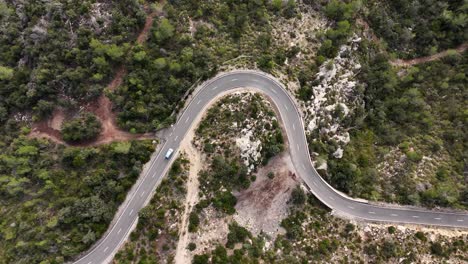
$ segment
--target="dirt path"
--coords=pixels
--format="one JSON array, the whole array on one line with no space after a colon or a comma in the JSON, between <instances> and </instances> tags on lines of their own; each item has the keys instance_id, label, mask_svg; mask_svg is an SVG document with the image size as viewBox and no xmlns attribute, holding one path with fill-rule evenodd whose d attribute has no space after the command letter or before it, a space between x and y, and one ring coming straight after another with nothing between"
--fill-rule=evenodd
<instances>
[{"instance_id":1,"label":"dirt path","mask_svg":"<svg viewBox=\"0 0 468 264\"><path fill-rule=\"evenodd\" d=\"M190 162L190 166L189 175L187 183L187 192L186 199L184 207L185 207L183 216L182 216L178 243L175 256L175 263L178 264L191 263L191 258L190 253L187 249L190 239L188 229L188 221L189 215L192 209L198 201L198 195L199 187L198 174L201 169L201 153L191 144L191 140L193 137L193 130L181 144L181 148L185 151Z\"/></svg>"},{"instance_id":2,"label":"dirt path","mask_svg":"<svg viewBox=\"0 0 468 264\"><path fill-rule=\"evenodd\" d=\"M147 139L154 138L153 133L139 134L133 134L119 129L116 123L116 116L112 109L112 103L108 97L103 93L96 102L90 103L84 106L85 110L94 113L100 120L102 124L102 130L97 139L91 141L78 143L73 145L80 146L92 146L109 143L115 141L121 141L137 139ZM68 145L62 138L60 134L60 128L61 124L67 117L63 109L60 108L54 111L51 118L37 122L32 125L32 129L29 135L32 138L46 138L57 143ZM146 41L147 38L155 17L162 12L159 10L154 10L147 17L143 28L136 39L136 44L141 44ZM105 89L109 91L113 91L122 84L123 80L127 73L126 65L121 65L117 70L113 79Z\"/></svg>"},{"instance_id":3,"label":"dirt path","mask_svg":"<svg viewBox=\"0 0 468 264\"><path fill-rule=\"evenodd\" d=\"M398 59L389 62L394 66L403 67L408 67L419 64L436 60L440 59L448 55L449 55L449 53L450 49L438 53L433 55L406 60ZM456 48L457 49L453 49L458 53L462 53L467 50L468 46L468 43L464 43Z\"/></svg>"}]
</instances>

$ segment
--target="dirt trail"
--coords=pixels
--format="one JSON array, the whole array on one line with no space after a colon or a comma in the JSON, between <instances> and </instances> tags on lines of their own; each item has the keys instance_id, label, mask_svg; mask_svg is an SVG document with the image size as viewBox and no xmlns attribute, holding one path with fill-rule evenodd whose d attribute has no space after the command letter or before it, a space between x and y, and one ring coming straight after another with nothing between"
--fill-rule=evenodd
<instances>
[{"instance_id":1,"label":"dirt trail","mask_svg":"<svg viewBox=\"0 0 468 264\"><path fill-rule=\"evenodd\" d=\"M187 183L187 193L184 208L185 206L184 213L182 216L178 243L175 256L175 263L178 264L191 263L191 257L190 252L186 249L190 241L190 234L188 231L188 221L189 215L192 209L198 201L198 195L199 187L198 174L201 169L201 153L192 145L191 140L193 137L193 130L186 138L181 144L181 148L185 151L190 161L190 166L189 175Z\"/></svg>"},{"instance_id":2,"label":"dirt trail","mask_svg":"<svg viewBox=\"0 0 468 264\"><path fill-rule=\"evenodd\" d=\"M468 48L468 43L464 43L454 49L450 49L428 56L421 57L417 58L404 60L405 59L399 59L391 60L390 63L391 65L399 67L408 67L419 64L436 60L440 59L448 55L450 50L454 50L458 53L464 53ZM358 18L355 22L362 27L364 35L369 39L370 39L377 43L380 43L380 39L377 37L368 24L365 20Z\"/></svg>"},{"instance_id":3,"label":"dirt trail","mask_svg":"<svg viewBox=\"0 0 468 264\"><path fill-rule=\"evenodd\" d=\"M112 103L108 97L103 93L98 99L97 101L84 106L85 110L94 113L100 120L102 124L102 130L97 139L72 145L79 146L92 146L109 143L115 141L121 141L137 139L147 139L154 138L153 133L139 134L133 134L119 129L116 123L116 116L112 109ZM51 118L37 122L32 125L32 130L29 136L33 138L46 138L57 143L68 145L62 138L59 130L62 122L67 119L66 113L61 108L54 111ZM160 14L160 11L154 10L147 17L143 28L136 39L136 43L141 44L146 41L153 22L156 15ZM124 65L120 65L113 79L105 89L109 91L115 91L116 88L122 84L123 80L127 73L127 69Z\"/></svg>"},{"instance_id":4,"label":"dirt trail","mask_svg":"<svg viewBox=\"0 0 468 264\"><path fill-rule=\"evenodd\" d=\"M449 53L450 49L438 53L433 55L406 60L398 59L389 62L394 66L403 67L408 67L419 64L436 60L440 59L448 55L449 55ZM453 49L458 53L462 53L467 50L468 46L468 43L464 43L456 48L457 49Z\"/></svg>"}]
</instances>

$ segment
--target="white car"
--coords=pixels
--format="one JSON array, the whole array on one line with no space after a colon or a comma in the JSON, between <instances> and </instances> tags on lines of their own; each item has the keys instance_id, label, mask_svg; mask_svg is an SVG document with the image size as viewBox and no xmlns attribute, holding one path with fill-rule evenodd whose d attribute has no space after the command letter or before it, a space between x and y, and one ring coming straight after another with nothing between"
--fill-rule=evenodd
<instances>
[{"instance_id":1,"label":"white car","mask_svg":"<svg viewBox=\"0 0 468 264\"><path fill-rule=\"evenodd\" d=\"M170 159L170 158L172 155L174 150L171 148L170 147L166 153L165 158L166 159Z\"/></svg>"}]
</instances>

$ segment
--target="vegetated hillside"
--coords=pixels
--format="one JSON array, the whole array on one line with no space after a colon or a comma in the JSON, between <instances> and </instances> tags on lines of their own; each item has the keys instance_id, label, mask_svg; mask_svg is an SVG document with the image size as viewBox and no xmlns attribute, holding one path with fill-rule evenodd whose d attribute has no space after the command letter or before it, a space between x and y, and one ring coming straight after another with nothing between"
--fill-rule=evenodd
<instances>
[{"instance_id":1,"label":"vegetated hillside","mask_svg":"<svg viewBox=\"0 0 468 264\"><path fill-rule=\"evenodd\" d=\"M331 182L340 189L357 197L417 205L468 208L468 187L465 179L467 138L466 101L468 95L466 78L468 54L448 56L443 60L420 65L401 71L399 76L394 68L390 66L385 55L379 54L365 65L362 77L368 85L365 93L366 107L366 117L356 130L351 131L351 141L345 149L343 159L330 161L328 174Z\"/></svg>"},{"instance_id":2,"label":"vegetated hillside","mask_svg":"<svg viewBox=\"0 0 468 264\"><path fill-rule=\"evenodd\" d=\"M421 1L366 2L354 1L306 1L300 7L293 1L168 1L153 8L164 8L152 27L148 43L131 47L145 17L142 4L136 1L0 1L0 181L2 214L0 240L0 262L36 262L44 259L51 263L60 263L88 247L103 231L151 150L149 142L124 143L96 148L74 149L26 138L30 121L46 117L57 106L76 109L98 97L118 65L128 65L129 73L124 82L110 97L116 106L120 126L133 132L148 131L168 125L171 121L170 115L193 83L211 76L220 69L253 68L269 72L280 78L308 107L325 97L336 100L336 106L323 112L326 118L337 122L341 132L349 132L351 141L334 142L337 123L321 123L311 129L317 143L310 141L311 149L324 159L323 173L334 186L353 195L376 200L432 206L446 206L466 208L468 193L463 175L466 157L466 53L459 56L452 53L443 60L401 71L388 65L388 52L397 50L400 57L410 54L417 56L456 45L466 40L465 5L460 1L429 3L427 11ZM239 161L231 161L232 153L217 152L224 157L216 159L216 165L206 171L205 178L218 177L228 180L226 184L242 189L251 182L246 173L250 167ZM378 37L388 43L388 48L360 37L360 29L353 22L359 17L365 17ZM221 196L208 197L221 211L232 212L233 196L227 191ZM94 138L99 125L90 119L93 126L82 134L64 132L72 138ZM344 80L343 75L354 75L346 81L352 91L344 97L338 89L327 89ZM362 107L354 105L346 115L344 106L354 98L365 103ZM345 70L360 55L362 69ZM275 154L280 140L268 146ZM320 104L308 109L326 108L331 105ZM204 142L207 151L214 148L211 142ZM328 86L322 92L316 93L322 83ZM238 174L234 180L225 175Z\"/></svg>"},{"instance_id":3,"label":"vegetated hillside","mask_svg":"<svg viewBox=\"0 0 468 264\"><path fill-rule=\"evenodd\" d=\"M125 60L125 52L144 22L145 14L141 5L135 1L9 1L0 1L0 210L2 216L0 220L0 263L62 263L81 253L92 245L106 230L118 207L139 174L142 166L148 159L155 146L148 141L117 143L95 148L73 148L53 144L45 140L30 139L26 136L30 131L31 120L37 120L46 117L58 106L77 110L83 103L90 103L100 95L116 66ZM93 139L100 129L100 124L90 115L85 119L67 123L63 132L72 140ZM93 124L86 128L81 124Z\"/></svg>"},{"instance_id":4,"label":"vegetated hillside","mask_svg":"<svg viewBox=\"0 0 468 264\"><path fill-rule=\"evenodd\" d=\"M0 180L0 210L2 216L0 220L0 263L62 263L83 252L102 236L128 191L139 175L142 165L147 162L154 148L150 141L140 141L117 143L95 148L77 148L51 144L44 140L26 139L28 128L9 125L1 129ZM15 131L22 129L20 135Z\"/></svg>"},{"instance_id":5,"label":"vegetated hillside","mask_svg":"<svg viewBox=\"0 0 468 264\"><path fill-rule=\"evenodd\" d=\"M78 107L79 102L88 102L99 96L116 66L125 60L125 53L139 28L144 24L145 14L140 4L133 0L115 1L65 1L55 0L46 2L28 1L0 1L0 10L0 83L0 122L5 122L13 114L19 111L32 114L35 119L49 115L58 104L67 107Z\"/></svg>"},{"instance_id":6,"label":"vegetated hillside","mask_svg":"<svg viewBox=\"0 0 468 264\"><path fill-rule=\"evenodd\" d=\"M350 49L348 44L340 44L329 40L334 34L327 33L339 30L350 18L364 12L368 6L359 6L356 1L346 2L330 1L323 10L335 22L327 32L319 52L326 59L315 79L305 81L301 88L305 94L311 94L311 100L316 109L318 103L323 109L316 110L309 128L313 128L309 142L312 155L319 155L317 164L322 174L335 187L353 196L367 199L431 207L438 206L445 207L468 208L468 188L465 177L466 150L467 142L466 131L467 123L465 119L467 90L466 89L467 53L450 52L439 60L405 69L401 69L391 66L388 53L373 38L354 41L355 37L351 41L354 48ZM325 100L335 100L341 107L326 106ZM359 27L353 27L348 30L360 33ZM306 96L301 96L307 107L309 103ZM417 47L422 47L422 43L413 43ZM310 93L302 88L310 86ZM343 150L343 143L349 144ZM324 60L318 57L318 63ZM330 53L324 51L335 51Z\"/></svg>"},{"instance_id":7,"label":"vegetated hillside","mask_svg":"<svg viewBox=\"0 0 468 264\"><path fill-rule=\"evenodd\" d=\"M388 51L396 53L398 57L405 58L410 58L433 54L440 51L455 47L467 41L468 37L467 29L468 18L467 14L468 8L466 1L462 0L449 1L431 0L372 0L367 3L366 18L372 28L378 37L382 39L388 46Z\"/></svg>"},{"instance_id":8,"label":"vegetated hillside","mask_svg":"<svg viewBox=\"0 0 468 264\"><path fill-rule=\"evenodd\" d=\"M268 50L272 42L270 28L271 20L286 16L291 16L296 12L294 1L288 1L289 5L283 6L277 1L203 1L184 0L180 1L170 1L164 5L163 10L164 15L155 20L147 44L133 48L129 56L128 68L129 72L124 82L112 97L119 111L118 119L120 126L131 131L143 132L166 126L171 122L170 115L180 103L181 99L191 86L202 80L212 76L223 63L238 56L255 54L254 63L258 58L260 66L266 65L271 68L276 54L278 63L282 64L286 58L285 50L273 50L268 57L258 57L257 50Z\"/></svg>"}]
</instances>

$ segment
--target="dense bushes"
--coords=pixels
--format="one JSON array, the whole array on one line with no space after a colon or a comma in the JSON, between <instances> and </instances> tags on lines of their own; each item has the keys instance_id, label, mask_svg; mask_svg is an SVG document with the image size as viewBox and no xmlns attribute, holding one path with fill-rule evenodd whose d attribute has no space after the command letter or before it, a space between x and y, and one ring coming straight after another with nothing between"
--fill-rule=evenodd
<instances>
[{"instance_id":1,"label":"dense bushes","mask_svg":"<svg viewBox=\"0 0 468 264\"><path fill-rule=\"evenodd\" d=\"M218 67L228 60L253 52L242 48L245 35L253 30L260 32L267 31L271 17L277 15L289 17L294 16L296 12L295 1L273 3L268 1L215 1L207 2L203 1L182 0L171 1L163 6L167 16L155 20L149 36L149 41L143 46L134 47L128 57L128 64L129 73L123 84L112 98L119 111L118 122L121 127L141 132L162 128L173 122L171 115L176 108L181 106L183 97L193 85L214 75ZM268 34L259 40L258 46L263 47L262 54L259 58L259 66L263 69L271 69L276 61L285 61L268 48ZM190 28L189 21L193 22L191 32L186 30Z\"/></svg>"},{"instance_id":2,"label":"dense bushes","mask_svg":"<svg viewBox=\"0 0 468 264\"><path fill-rule=\"evenodd\" d=\"M51 263L59 263L70 259L88 248L103 234L121 202L139 174L143 163L148 160L153 148L150 141L129 142L125 152L118 143L96 148L76 148L53 145L45 141L29 140L22 136L16 137L13 141L3 134L11 135L15 132L2 133L0 148L0 189L2 218L0 222L0 262L12 263L49 261Z\"/></svg>"},{"instance_id":3,"label":"dense bushes","mask_svg":"<svg viewBox=\"0 0 468 264\"><path fill-rule=\"evenodd\" d=\"M452 58L425 64L408 69L400 78L390 65L387 57L381 54L374 57L363 69L362 79L367 85L365 96L367 116L361 129L352 133L351 143L347 146L342 160L329 162L329 176L333 185L354 196L372 199L392 201L400 203L433 206L465 207L467 203L465 194L467 187L463 179L464 163L467 157L466 119L464 113L464 99L467 95L465 74L468 57L466 53ZM395 175L389 179L384 179L375 169L378 163L382 161L389 148L396 148L406 157L406 161ZM415 191L417 182L408 176L415 172L417 165L424 156L442 157L438 164L442 169L425 172L424 183L430 183L430 188Z\"/></svg>"},{"instance_id":4,"label":"dense bushes","mask_svg":"<svg viewBox=\"0 0 468 264\"><path fill-rule=\"evenodd\" d=\"M68 1L60 0L53 3L44 4L33 1L29 1L18 3L14 1L1 1L0 6L0 74L0 109L5 109L8 114L13 114L19 111L27 111L37 106L39 101L67 106L82 100L91 100L99 95L113 70L116 64L122 61L126 44L134 38L134 32L144 24L145 15L140 5L135 0L113 1Z\"/></svg>"},{"instance_id":5,"label":"dense bushes","mask_svg":"<svg viewBox=\"0 0 468 264\"><path fill-rule=\"evenodd\" d=\"M373 0L368 2L369 8L367 18L372 28L377 34L381 38L388 44L389 51L395 52L401 57L407 58L425 55L429 55L438 51L452 48L465 42L468 38L467 29L466 2L462 0L451 1L429 0L414 0L410 1L402 0Z\"/></svg>"},{"instance_id":6,"label":"dense bushes","mask_svg":"<svg viewBox=\"0 0 468 264\"><path fill-rule=\"evenodd\" d=\"M331 20L335 21L331 29L327 30L322 38L322 44L317 53L317 63L320 64L324 62L326 58L332 58L336 56L341 45L345 44L352 32L351 29L352 21L356 13L360 7L358 1L351 1L348 3L341 1L336 0L332 0L324 7L324 11L326 16Z\"/></svg>"},{"instance_id":7,"label":"dense bushes","mask_svg":"<svg viewBox=\"0 0 468 264\"><path fill-rule=\"evenodd\" d=\"M81 113L79 116L72 119L63 123L61 129L61 133L62 137L65 141L72 142L77 142L94 139L98 136L101 131L101 124L97 117L90 113Z\"/></svg>"}]
</instances>

